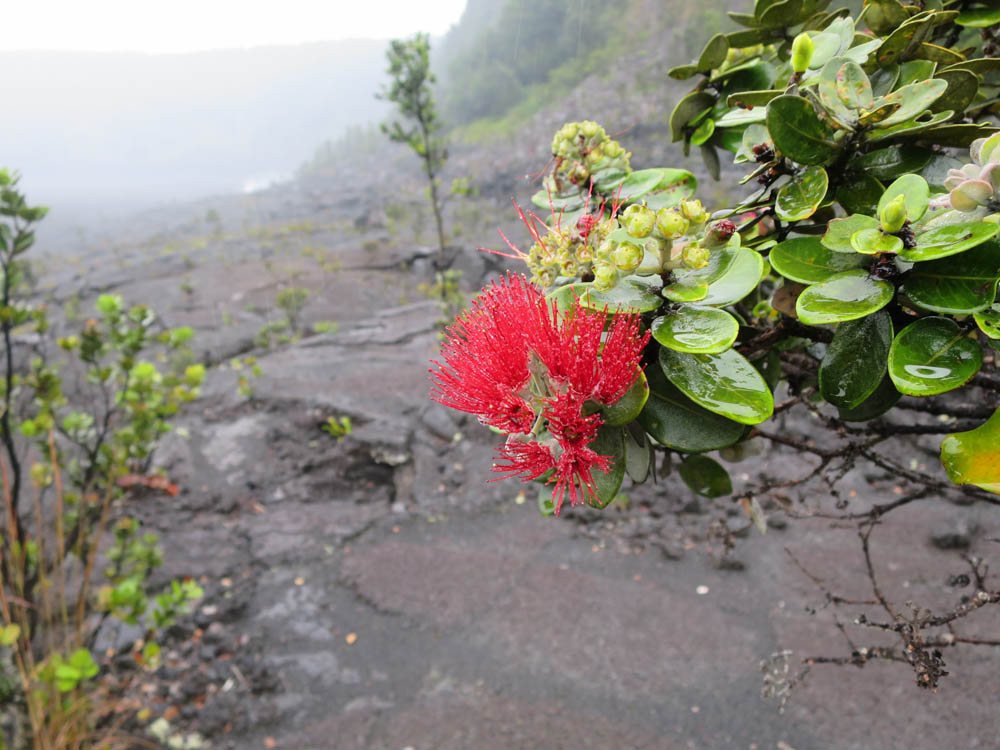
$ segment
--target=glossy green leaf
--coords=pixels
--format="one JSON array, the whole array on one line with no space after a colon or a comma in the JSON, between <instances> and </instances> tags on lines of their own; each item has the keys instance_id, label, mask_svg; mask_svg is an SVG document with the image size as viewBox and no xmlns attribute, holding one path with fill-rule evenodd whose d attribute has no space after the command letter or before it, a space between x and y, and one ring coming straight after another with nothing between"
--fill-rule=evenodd
<instances>
[{"instance_id":1,"label":"glossy green leaf","mask_svg":"<svg viewBox=\"0 0 1000 750\"><path fill-rule=\"evenodd\" d=\"M739 91L727 97L727 106L732 107L765 107L771 100L784 93L784 89L767 89L756 91Z\"/></svg>"},{"instance_id":2,"label":"glossy green leaf","mask_svg":"<svg viewBox=\"0 0 1000 750\"><path fill-rule=\"evenodd\" d=\"M985 310L974 315L975 322L981 331L989 338L993 340L1000 340L1000 303L992 305L989 309Z\"/></svg>"},{"instance_id":3,"label":"glossy green leaf","mask_svg":"<svg viewBox=\"0 0 1000 750\"><path fill-rule=\"evenodd\" d=\"M571 194L561 194L563 195L551 194L545 190L539 190L531 198L533 204L541 208L548 210L555 210L557 213L561 208L570 211L583 207L586 201L585 197L580 195L579 191L575 191Z\"/></svg>"},{"instance_id":4,"label":"glossy green leaf","mask_svg":"<svg viewBox=\"0 0 1000 750\"><path fill-rule=\"evenodd\" d=\"M880 217L885 206L901 195L905 198L906 218L912 222L918 221L926 213L929 203L929 186L923 178L915 174L906 174L896 179L886 190L878 204L878 213Z\"/></svg>"},{"instance_id":5,"label":"glossy green leaf","mask_svg":"<svg viewBox=\"0 0 1000 750\"><path fill-rule=\"evenodd\" d=\"M947 258L917 264L905 277L904 292L913 303L924 309L939 313L966 314L984 311L991 306L996 297L997 285L1000 278L1000 244L994 239L963 253L960 262Z\"/></svg>"},{"instance_id":6,"label":"glossy green leaf","mask_svg":"<svg viewBox=\"0 0 1000 750\"><path fill-rule=\"evenodd\" d=\"M711 250L708 265L700 269L678 269L673 272L673 281L663 289L663 296L672 301L683 302L699 301L707 296L709 285L722 277L729 269L735 260L740 247L740 239L737 233L725 246Z\"/></svg>"},{"instance_id":7,"label":"glossy green leaf","mask_svg":"<svg viewBox=\"0 0 1000 750\"><path fill-rule=\"evenodd\" d=\"M696 454L685 458L678 468L681 479L693 491L702 496L712 498L725 496L732 493L732 484L730 476L724 467L713 459L703 455Z\"/></svg>"},{"instance_id":8,"label":"glossy green leaf","mask_svg":"<svg viewBox=\"0 0 1000 750\"><path fill-rule=\"evenodd\" d=\"M1000 409L997 409L991 417L982 425L970 431L955 433L945 438L941 447L941 459L950 480L958 484L972 484L990 492L1000 494Z\"/></svg>"},{"instance_id":9,"label":"glossy green leaf","mask_svg":"<svg viewBox=\"0 0 1000 750\"><path fill-rule=\"evenodd\" d=\"M690 354L660 349L659 361L664 373L670 381L700 406L735 421L747 424L757 424L769 418L773 411L773 396L757 369L740 354L731 349L719 354Z\"/></svg>"},{"instance_id":10,"label":"glossy green leaf","mask_svg":"<svg viewBox=\"0 0 1000 750\"><path fill-rule=\"evenodd\" d=\"M810 286L800 294L796 303L796 312L799 319L809 325L820 325L857 319L871 314L888 304L896 293L892 284L870 277L866 270L856 269L837 274L820 283Z\"/></svg>"},{"instance_id":11,"label":"glossy green leaf","mask_svg":"<svg viewBox=\"0 0 1000 750\"><path fill-rule=\"evenodd\" d=\"M735 318L724 311L715 308L690 305L684 305L668 314L654 319L650 328L653 337L662 345L676 351L695 353L718 353L730 348L738 335L739 326Z\"/></svg>"},{"instance_id":12,"label":"glossy green leaf","mask_svg":"<svg viewBox=\"0 0 1000 750\"><path fill-rule=\"evenodd\" d=\"M597 435L588 447L600 455L611 457L611 464L608 471L593 470L592 475L597 498L590 504L602 508L607 506L617 495L623 481L625 472L624 437L624 430L620 427L614 427L604 424L599 430Z\"/></svg>"},{"instance_id":13,"label":"glossy green leaf","mask_svg":"<svg viewBox=\"0 0 1000 750\"><path fill-rule=\"evenodd\" d=\"M602 407L601 413L605 423L614 426L624 425L634 420L642 410L648 399L649 389L644 373L640 372L636 380L629 390L614 404Z\"/></svg>"},{"instance_id":14,"label":"glossy green leaf","mask_svg":"<svg viewBox=\"0 0 1000 750\"><path fill-rule=\"evenodd\" d=\"M791 182L783 186L779 191L776 199L775 210L778 217L786 221L797 221L807 218L813 214L825 198L829 183L826 170L821 167L815 166L806 169Z\"/></svg>"},{"instance_id":15,"label":"glossy green leaf","mask_svg":"<svg viewBox=\"0 0 1000 750\"><path fill-rule=\"evenodd\" d=\"M767 127L777 149L786 156L802 164L809 165L825 165L832 161L838 150L834 130L820 120L812 104L805 98L792 95L783 95L772 100L767 107Z\"/></svg>"},{"instance_id":16,"label":"glossy green leaf","mask_svg":"<svg viewBox=\"0 0 1000 750\"><path fill-rule=\"evenodd\" d=\"M906 144L888 147L867 153L852 160L850 165L879 180L891 180L906 174L920 172L930 161L933 155L930 150Z\"/></svg>"},{"instance_id":17,"label":"glossy green leaf","mask_svg":"<svg viewBox=\"0 0 1000 750\"><path fill-rule=\"evenodd\" d=\"M981 222L966 222L964 223L947 225L916 235L916 247L900 251L900 257L908 261L928 261L961 253L987 241L1000 231L1000 225Z\"/></svg>"},{"instance_id":18,"label":"glossy green leaf","mask_svg":"<svg viewBox=\"0 0 1000 750\"><path fill-rule=\"evenodd\" d=\"M682 81L689 79L698 73L698 68L696 64L687 64L671 68L668 72L668 76L676 80Z\"/></svg>"},{"instance_id":19,"label":"glossy green leaf","mask_svg":"<svg viewBox=\"0 0 1000 750\"><path fill-rule=\"evenodd\" d=\"M573 303L574 296L578 297L582 306L589 309L612 312L647 312L657 309L663 301L649 285L638 281L639 277L631 276L620 280L614 288L606 292L597 290L588 283L579 283L561 287L549 295L549 299L554 299L561 310L569 308Z\"/></svg>"},{"instance_id":20,"label":"glossy green leaf","mask_svg":"<svg viewBox=\"0 0 1000 750\"><path fill-rule=\"evenodd\" d=\"M724 306L736 303L743 299L755 289L766 272L766 265L764 260L758 252L742 247L737 254L735 260L726 273L719 279L709 285L707 293L700 301L702 305Z\"/></svg>"},{"instance_id":21,"label":"glossy green leaf","mask_svg":"<svg viewBox=\"0 0 1000 750\"><path fill-rule=\"evenodd\" d=\"M848 253L834 252L823 245L819 237L797 237L785 241L773 247L770 252L769 259L774 270L790 280L805 284L812 284L824 281L841 272L861 267L868 260L854 252Z\"/></svg>"},{"instance_id":22,"label":"glossy green leaf","mask_svg":"<svg viewBox=\"0 0 1000 750\"><path fill-rule=\"evenodd\" d=\"M889 352L893 339L893 328L889 314L883 310L866 317L838 324L833 340L829 345L820 367L818 380L821 394L825 400L837 407L850 410L860 406L878 387L886 374Z\"/></svg>"},{"instance_id":23,"label":"glossy green leaf","mask_svg":"<svg viewBox=\"0 0 1000 750\"><path fill-rule=\"evenodd\" d=\"M875 391L863 402L858 406L852 409L838 409L840 419L849 422L862 422L877 418L890 410L900 399L902 395L896 389L890 377L886 373Z\"/></svg>"},{"instance_id":24,"label":"glossy green leaf","mask_svg":"<svg viewBox=\"0 0 1000 750\"><path fill-rule=\"evenodd\" d=\"M988 137L999 130L988 123L952 123L924 129L921 135L921 141L931 144L962 148L967 148L975 139Z\"/></svg>"},{"instance_id":25,"label":"glossy green leaf","mask_svg":"<svg viewBox=\"0 0 1000 750\"><path fill-rule=\"evenodd\" d=\"M742 437L745 429L744 425L707 410L695 403L668 381L660 368L654 364L648 368L647 376L651 389L650 397L637 422L660 444L671 449L687 452L699 452L712 450L732 445Z\"/></svg>"},{"instance_id":26,"label":"glossy green leaf","mask_svg":"<svg viewBox=\"0 0 1000 750\"><path fill-rule=\"evenodd\" d=\"M986 28L1000 23L1000 8L996 7L988 7L961 11L955 21L956 24L963 26L977 28Z\"/></svg>"},{"instance_id":27,"label":"glossy green leaf","mask_svg":"<svg viewBox=\"0 0 1000 750\"><path fill-rule=\"evenodd\" d=\"M852 235L851 242L852 246L858 253L872 255L887 253L896 254L903 248L903 241L897 236L885 234L879 229L863 229Z\"/></svg>"},{"instance_id":28,"label":"glossy green leaf","mask_svg":"<svg viewBox=\"0 0 1000 750\"><path fill-rule=\"evenodd\" d=\"M928 396L946 392L962 386L978 372L982 363L982 352L978 343L972 339L951 319L940 317L930 317L920 319L909 325L897 335L890 350L889 361L889 374L900 393L916 396Z\"/></svg>"},{"instance_id":29,"label":"glossy green leaf","mask_svg":"<svg viewBox=\"0 0 1000 750\"><path fill-rule=\"evenodd\" d=\"M849 213L864 214L870 214L876 212L878 202L884 191L884 185L870 173L860 172L847 177L837 190L835 195L836 199Z\"/></svg>"},{"instance_id":30,"label":"glossy green leaf","mask_svg":"<svg viewBox=\"0 0 1000 750\"><path fill-rule=\"evenodd\" d=\"M852 254L856 253L851 241L854 234L859 231L867 229L876 229L880 226L878 220L870 216L860 214L856 214L840 219L835 219L829 222L826 231L821 240L823 246L835 252Z\"/></svg>"}]
</instances>

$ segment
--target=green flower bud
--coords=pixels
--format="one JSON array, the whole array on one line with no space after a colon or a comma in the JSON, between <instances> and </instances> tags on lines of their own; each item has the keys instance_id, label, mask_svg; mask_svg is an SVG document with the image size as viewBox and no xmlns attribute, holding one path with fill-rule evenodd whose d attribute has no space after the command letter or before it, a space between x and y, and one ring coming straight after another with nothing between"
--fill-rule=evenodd
<instances>
[{"instance_id":1,"label":"green flower bud","mask_svg":"<svg viewBox=\"0 0 1000 750\"><path fill-rule=\"evenodd\" d=\"M638 205L631 205L624 212L622 216L621 223L630 235L637 238L646 238L652 231L656 221L656 214L650 209L644 206Z\"/></svg>"},{"instance_id":2,"label":"green flower bud","mask_svg":"<svg viewBox=\"0 0 1000 750\"><path fill-rule=\"evenodd\" d=\"M803 73L808 69L815 50L815 46L813 40L806 32L802 32L795 37L792 45L791 64L795 73Z\"/></svg>"},{"instance_id":3,"label":"green flower bud","mask_svg":"<svg viewBox=\"0 0 1000 750\"><path fill-rule=\"evenodd\" d=\"M682 201L681 206L681 212L684 217L688 219L691 223L698 224L704 223L709 218L699 199L691 201Z\"/></svg>"},{"instance_id":4,"label":"green flower bud","mask_svg":"<svg viewBox=\"0 0 1000 750\"><path fill-rule=\"evenodd\" d=\"M686 267L693 269L698 269L706 267L709 263L710 257L710 253L709 249L696 243L692 243L683 249L683 262Z\"/></svg>"},{"instance_id":5,"label":"green flower bud","mask_svg":"<svg viewBox=\"0 0 1000 750\"><path fill-rule=\"evenodd\" d=\"M614 254L615 266L620 270L626 272L632 271L640 265L644 256L644 251L640 246L627 242L619 245Z\"/></svg>"},{"instance_id":6,"label":"green flower bud","mask_svg":"<svg viewBox=\"0 0 1000 750\"><path fill-rule=\"evenodd\" d=\"M595 266L594 273L595 278L593 284L596 289L604 292L609 291L614 287L618 277L618 272L616 268L610 265Z\"/></svg>"},{"instance_id":7,"label":"green flower bud","mask_svg":"<svg viewBox=\"0 0 1000 750\"><path fill-rule=\"evenodd\" d=\"M661 234L668 238L673 239L679 238L687 232L688 226L688 222L676 208L666 208L660 210L656 216L656 227Z\"/></svg>"},{"instance_id":8,"label":"green flower bud","mask_svg":"<svg viewBox=\"0 0 1000 750\"><path fill-rule=\"evenodd\" d=\"M892 234L901 230L907 219L905 195L900 195L884 206L879 218L880 218L881 227L884 232Z\"/></svg>"}]
</instances>

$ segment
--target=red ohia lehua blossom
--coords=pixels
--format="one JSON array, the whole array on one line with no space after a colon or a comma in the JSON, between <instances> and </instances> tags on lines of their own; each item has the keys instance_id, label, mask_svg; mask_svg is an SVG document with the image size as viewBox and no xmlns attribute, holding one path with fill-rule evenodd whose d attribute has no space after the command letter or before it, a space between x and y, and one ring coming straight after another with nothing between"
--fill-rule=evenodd
<instances>
[{"instance_id":1,"label":"red ohia lehua blossom","mask_svg":"<svg viewBox=\"0 0 1000 750\"><path fill-rule=\"evenodd\" d=\"M493 471L529 480L543 478L553 485L553 500L557 514L568 491L570 504L595 501L593 470L608 471L611 460L589 448L604 420L597 410L617 402L633 385L640 371L639 359L650 333L641 334L637 314L607 314L582 307L577 299L569 310L560 313L523 275L510 274L483 290L472 306L447 329L440 362L434 360L432 398L442 404L471 414L508 435Z\"/></svg>"}]
</instances>

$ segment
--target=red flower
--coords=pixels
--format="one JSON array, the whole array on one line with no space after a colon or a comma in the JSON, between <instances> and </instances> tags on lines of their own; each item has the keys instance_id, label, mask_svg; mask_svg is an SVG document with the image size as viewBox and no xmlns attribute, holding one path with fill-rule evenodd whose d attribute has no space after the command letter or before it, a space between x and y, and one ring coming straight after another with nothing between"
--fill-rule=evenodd
<instances>
[{"instance_id":1,"label":"red flower","mask_svg":"<svg viewBox=\"0 0 1000 750\"><path fill-rule=\"evenodd\" d=\"M576 305L562 316L525 277L511 274L483 291L472 307L449 328L442 349L444 364L434 361L432 398L446 406L477 415L480 420L510 435L500 452L493 471L519 476L526 481L548 476L547 481L555 484L553 495L557 513L568 490L571 505L594 500L593 470L608 471L609 459L589 448L603 422L598 407L616 403L633 384L639 372L639 359L650 334L640 335L638 316L614 314L605 334L608 315Z\"/></svg>"}]
</instances>

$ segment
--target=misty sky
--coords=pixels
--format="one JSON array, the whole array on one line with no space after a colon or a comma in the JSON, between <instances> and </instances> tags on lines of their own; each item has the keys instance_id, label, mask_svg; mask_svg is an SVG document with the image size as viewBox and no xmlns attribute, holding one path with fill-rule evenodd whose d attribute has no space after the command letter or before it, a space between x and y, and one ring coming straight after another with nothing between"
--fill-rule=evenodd
<instances>
[{"instance_id":1,"label":"misty sky","mask_svg":"<svg viewBox=\"0 0 1000 750\"><path fill-rule=\"evenodd\" d=\"M408 36L419 30L441 35L460 18L466 0L283 0L171 0L165 3L148 0L35 0L7 4L2 19L8 32L0 36L0 50L135 51L153 53L174 53L214 49L356 38L390 38Z\"/></svg>"}]
</instances>

